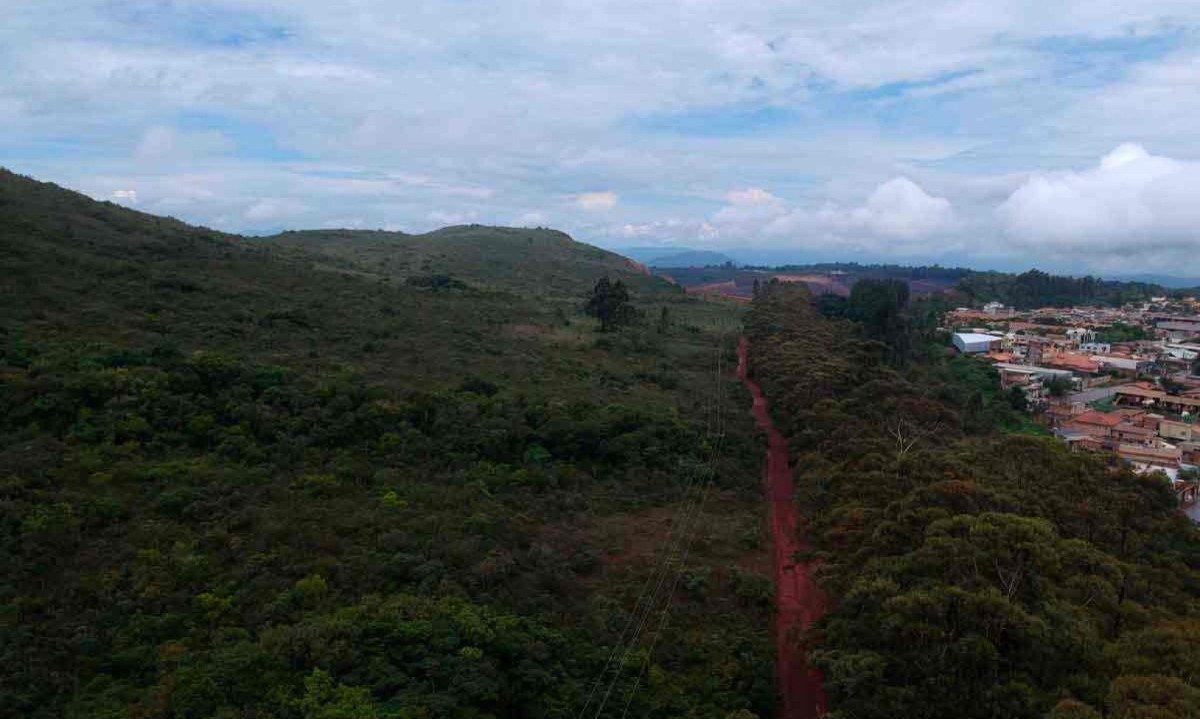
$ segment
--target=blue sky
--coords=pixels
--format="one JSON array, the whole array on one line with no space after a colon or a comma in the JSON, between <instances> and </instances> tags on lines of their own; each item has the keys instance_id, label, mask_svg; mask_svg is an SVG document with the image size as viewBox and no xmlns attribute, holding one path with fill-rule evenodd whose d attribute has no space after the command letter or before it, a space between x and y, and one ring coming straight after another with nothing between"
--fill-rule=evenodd
<instances>
[{"instance_id":1,"label":"blue sky","mask_svg":"<svg viewBox=\"0 0 1200 719\"><path fill-rule=\"evenodd\" d=\"M1031 2L966 1L797 3L756 0L566 0L414 2L284 0L9 0L0 34L0 165L138 208L232 231L262 233L284 228L353 227L422 231L461 222L557 227L607 248L656 245L715 249L753 258L961 263L1000 268L1042 267L1079 272L1193 271L1200 227L1200 4L1190 0Z\"/></svg>"}]
</instances>

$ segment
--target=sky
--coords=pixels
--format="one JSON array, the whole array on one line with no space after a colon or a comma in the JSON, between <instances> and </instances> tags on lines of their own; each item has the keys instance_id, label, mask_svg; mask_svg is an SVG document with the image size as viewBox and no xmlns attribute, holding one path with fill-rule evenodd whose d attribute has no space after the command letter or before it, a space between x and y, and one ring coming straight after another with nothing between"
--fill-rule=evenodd
<instances>
[{"instance_id":1,"label":"sky","mask_svg":"<svg viewBox=\"0 0 1200 719\"><path fill-rule=\"evenodd\" d=\"M724 251L747 261L935 262L1007 269L1038 267L1066 272L1200 274L1200 3L1195 0L944 0L806 3L754 0L319 0L6 0L0 31L0 165L116 203L229 231L260 235L282 229L345 227L419 232L459 223L554 227L604 247L668 246Z\"/></svg>"}]
</instances>

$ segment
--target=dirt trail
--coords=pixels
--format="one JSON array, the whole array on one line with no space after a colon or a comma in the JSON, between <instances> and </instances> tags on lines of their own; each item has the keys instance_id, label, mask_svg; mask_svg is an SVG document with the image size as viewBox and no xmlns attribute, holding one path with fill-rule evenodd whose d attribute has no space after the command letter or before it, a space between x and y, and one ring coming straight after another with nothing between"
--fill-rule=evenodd
<instances>
[{"instance_id":1,"label":"dirt trail","mask_svg":"<svg viewBox=\"0 0 1200 719\"><path fill-rule=\"evenodd\" d=\"M823 715L826 710L826 699L821 673L808 665L796 635L810 626L824 611L824 599L811 577L812 565L795 561L795 553L808 547L798 535L798 517L793 500L793 478L788 462L789 454L786 440L773 424L768 412L767 401L760 388L747 374L747 341L742 337L738 347L738 376L753 396L752 414L769 439L765 471L765 490L769 503L769 519L774 549L776 604L777 684L782 698L778 719L811 719Z\"/></svg>"}]
</instances>

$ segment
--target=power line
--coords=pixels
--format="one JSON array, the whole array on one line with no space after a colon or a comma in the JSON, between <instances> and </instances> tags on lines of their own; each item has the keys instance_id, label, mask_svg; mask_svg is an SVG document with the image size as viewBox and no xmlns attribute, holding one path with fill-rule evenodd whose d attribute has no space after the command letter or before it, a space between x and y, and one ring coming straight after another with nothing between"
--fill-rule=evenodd
<instances>
[{"instance_id":1,"label":"power line","mask_svg":"<svg viewBox=\"0 0 1200 719\"><path fill-rule=\"evenodd\" d=\"M605 707L630 656L636 648L647 622L653 614L670 571L672 558L678 556L678 565L664 600L658 623L634 684L627 696L622 716L627 714L645 672L653 656L653 652L667 625L673 596L685 571L698 524L716 473L716 467L722 455L725 436L725 389L722 380L723 348L725 337L723 332L717 342L714 375L716 402L706 403L706 417L709 407L713 407L715 416L708 423L706 435L713 440L709 447L709 457L705 468L691 477L685 492L685 502L677 514L681 531L669 538L667 549L655 574L658 580L649 601L643 604L640 597L631 621L641 614L637 629L627 645L593 717L598 717ZM620 649L629 625L625 629L580 714L584 713L590 705L597 686L602 683L613 658ZM697 479L702 480L698 498L687 498ZM717 429L714 439L711 429L715 424ZM677 543L672 549L670 541L673 537Z\"/></svg>"}]
</instances>

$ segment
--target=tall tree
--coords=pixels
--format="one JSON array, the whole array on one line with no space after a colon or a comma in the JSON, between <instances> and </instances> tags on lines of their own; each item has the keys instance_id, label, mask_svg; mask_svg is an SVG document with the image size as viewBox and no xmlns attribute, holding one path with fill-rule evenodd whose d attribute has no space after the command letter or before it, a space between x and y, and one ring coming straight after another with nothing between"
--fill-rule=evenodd
<instances>
[{"instance_id":1,"label":"tall tree","mask_svg":"<svg viewBox=\"0 0 1200 719\"><path fill-rule=\"evenodd\" d=\"M601 323L601 331L608 332L632 321L636 315L636 311L630 303L629 291L621 280L613 282L605 275L596 284L589 296L585 311L590 315L598 318Z\"/></svg>"}]
</instances>

